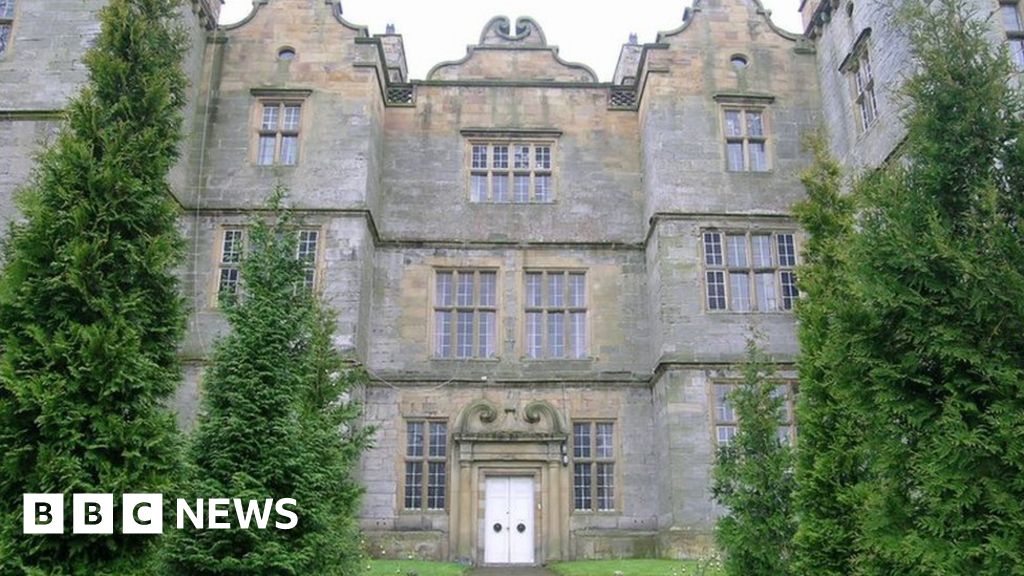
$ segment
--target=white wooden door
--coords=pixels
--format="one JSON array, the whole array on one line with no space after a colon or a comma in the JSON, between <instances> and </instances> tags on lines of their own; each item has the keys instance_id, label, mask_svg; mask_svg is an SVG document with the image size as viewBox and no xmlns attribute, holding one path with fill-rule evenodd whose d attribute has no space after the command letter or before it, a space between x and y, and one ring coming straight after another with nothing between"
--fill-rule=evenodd
<instances>
[{"instance_id":1,"label":"white wooden door","mask_svg":"<svg viewBox=\"0 0 1024 576\"><path fill-rule=\"evenodd\" d=\"M534 490L532 478L512 477L488 477L485 482L485 527L484 562L490 564L534 564Z\"/></svg>"}]
</instances>

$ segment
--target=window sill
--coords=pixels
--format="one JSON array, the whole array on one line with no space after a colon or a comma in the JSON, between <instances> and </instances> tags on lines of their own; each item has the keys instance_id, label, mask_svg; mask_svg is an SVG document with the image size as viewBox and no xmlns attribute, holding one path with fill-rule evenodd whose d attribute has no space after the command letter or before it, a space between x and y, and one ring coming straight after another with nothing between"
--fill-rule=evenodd
<instances>
[{"instance_id":1,"label":"window sill","mask_svg":"<svg viewBox=\"0 0 1024 576\"><path fill-rule=\"evenodd\" d=\"M553 362L572 363L588 363L596 360L598 358L589 356L581 358L535 358L522 356L519 360L526 363L549 363Z\"/></svg>"},{"instance_id":2,"label":"window sill","mask_svg":"<svg viewBox=\"0 0 1024 576\"><path fill-rule=\"evenodd\" d=\"M775 174L775 170L773 169L757 171L749 170L741 171L725 169L725 173L731 175L742 175L759 177L770 176Z\"/></svg>"},{"instance_id":3,"label":"window sill","mask_svg":"<svg viewBox=\"0 0 1024 576\"><path fill-rule=\"evenodd\" d=\"M537 201L519 202L509 201L505 202L495 201L479 201L469 200L470 205L502 206L548 206L557 204L557 202L553 200L549 201Z\"/></svg>"},{"instance_id":4,"label":"window sill","mask_svg":"<svg viewBox=\"0 0 1024 576\"><path fill-rule=\"evenodd\" d=\"M491 363L498 363L501 361L501 357L492 357L488 358L474 357L458 358L460 357L437 357L435 356L430 358L431 361L444 362L468 362Z\"/></svg>"}]
</instances>

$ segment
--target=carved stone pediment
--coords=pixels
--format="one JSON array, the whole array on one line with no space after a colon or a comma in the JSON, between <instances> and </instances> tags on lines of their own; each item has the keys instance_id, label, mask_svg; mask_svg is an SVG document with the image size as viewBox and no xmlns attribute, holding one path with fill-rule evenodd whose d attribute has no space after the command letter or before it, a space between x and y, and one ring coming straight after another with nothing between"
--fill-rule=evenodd
<instances>
[{"instance_id":1,"label":"carved stone pediment","mask_svg":"<svg viewBox=\"0 0 1024 576\"><path fill-rule=\"evenodd\" d=\"M456 424L455 439L459 439L520 441L529 440L558 439L567 437L565 424L560 414L550 403L543 401L533 401L521 406L499 406L487 400L479 400L465 407Z\"/></svg>"}]
</instances>

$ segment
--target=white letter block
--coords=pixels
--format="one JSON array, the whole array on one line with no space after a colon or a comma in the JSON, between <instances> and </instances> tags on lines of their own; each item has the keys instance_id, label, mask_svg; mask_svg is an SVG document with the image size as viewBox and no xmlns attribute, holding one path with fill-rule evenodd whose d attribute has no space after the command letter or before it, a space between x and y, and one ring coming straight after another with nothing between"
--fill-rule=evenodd
<instances>
[{"instance_id":1,"label":"white letter block","mask_svg":"<svg viewBox=\"0 0 1024 576\"><path fill-rule=\"evenodd\" d=\"M163 498L162 494L124 494L122 501L122 533L127 534L161 534L163 530L163 521L162 512Z\"/></svg>"},{"instance_id":2,"label":"white letter block","mask_svg":"<svg viewBox=\"0 0 1024 576\"><path fill-rule=\"evenodd\" d=\"M113 526L114 507L112 494L73 494L73 523L72 534L113 534Z\"/></svg>"},{"instance_id":3,"label":"white letter block","mask_svg":"<svg viewBox=\"0 0 1024 576\"><path fill-rule=\"evenodd\" d=\"M63 514L63 494L43 494L32 493L23 495L23 534L60 534L64 533Z\"/></svg>"}]
</instances>

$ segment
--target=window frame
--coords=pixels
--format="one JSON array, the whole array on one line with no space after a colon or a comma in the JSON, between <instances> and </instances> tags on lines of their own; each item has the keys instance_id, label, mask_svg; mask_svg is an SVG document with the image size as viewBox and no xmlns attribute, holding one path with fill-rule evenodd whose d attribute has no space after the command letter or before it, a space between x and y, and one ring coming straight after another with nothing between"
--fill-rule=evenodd
<instances>
[{"instance_id":1,"label":"window frame","mask_svg":"<svg viewBox=\"0 0 1024 576\"><path fill-rule=\"evenodd\" d=\"M621 483L619 475L620 468L618 458L621 450L619 428L615 418L581 418L572 420L570 428L570 440L568 449L571 465L571 514L617 514L621 512ZM611 465L611 508L602 508L598 491L598 476L601 465ZM589 507L577 508L577 465L589 467ZM612 430L611 449L613 454L609 457L599 457L597 451L598 425L610 425ZM590 438L588 448L590 457L577 457L576 429L577 425L587 425Z\"/></svg>"},{"instance_id":2,"label":"window frame","mask_svg":"<svg viewBox=\"0 0 1024 576\"><path fill-rule=\"evenodd\" d=\"M250 163L257 168L294 168L302 164L305 153L302 141L310 126L311 105L310 104L312 91L301 89L253 89L249 91L253 98L250 121L251 129ZM281 162L284 138L295 138L295 154L294 163L286 164ZM271 163L262 163L261 146L262 138L273 135L274 141L274 149ZM278 108L276 126L272 129L263 127L264 108L274 104ZM299 110L299 118L296 128L285 128L285 109L296 105Z\"/></svg>"},{"instance_id":3,"label":"window frame","mask_svg":"<svg viewBox=\"0 0 1024 576\"><path fill-rule=\"evenodd\" d=\"M1022 14L1020 2L1016 0L1000 0L998 4L1000 15L1000 24L1003 28L1011 62L1018 72L1024 71L1024 14ZM1006 25L1005 13L1002 11L1007 8L1011 8L1014 12L1017 20L1018 29L1010 29Z\"/></svg>"},{"instance_id":4,"label":"window frame","mask_svg":"<svg viewBox=\"0 0 1024 576\"><path fill-rule=\"evenodd\" d=\"M447 513L451 499L451 473L449 464L452 448L451 433L448 420L444 418L424 417L403 417L404 426L402 436L400 466L401 489L397 491L399 502L399 511L406 514L423 513ZM440 507L430 507L430 464L442 463L444 477L442 497L444 504ZM409 466L412 462L421 464L420 472L419 506L409 506L408 482ZM418 423L423 425L423 433L422 454L418 456L410 456L410 426ZM435 425L444 426L444 456L431 456L431 444L432 430Z\"/></svg>"},{"instance_id":5,"label":"window frame","mask_svg":"<svg viewBox=\"0 0 1024 576\"><path fill-rule=\"evenodd\" d=\"M210 306L214 308L222 307L227 297L222 291L224 270L235 270L235 277L233 283L236 287L232 294L237 298L243 296L240 290L241 284L241 263L249 247L249 226L245 224L224 224L219 227L214 246L215 273L212 282L212 297ZM293 229L296 234L296 259L301 255L303 234L314 232L316 237L313 254L305 268L306 273L312 272L312 280L304 279L302 285L312 293L316 294L319 290L322 274L322 261L324 232L321 226L298 226ZM228 261L224 260L224 248L228 233L239 232L241 249L237 260Z\"/></svg>"},{"instance_id":6,"label":"window frame","mask_svg":"<svg viewBox=\"0 0 1024 576\"><path fill-rule=\"evenodd\" d=\"M581 268L531 268L523 269L520 285L522 297L521 308L522 314L521 345L520 356L525 361L585 361L591 359L592 325L590 310L592 300L590 290L589 271ZM561 314L563 318L562 324L563 356L553 356L549 340L552 328L548 321L552 314ZM550 276L561 275L564 279L564 286L562 291L563 305L551 304L549 298ZM540 354L536 356L532 355L532 345L530 329L530 314L540 314ZM582 355L576 355L574 346L578 342L574 339L573 314L583 314L584 326L582 334L584 341ZM583 276L583 306L572 306L572 276ZM530 298L529 278L533 275L540 275L540 305L532 305Z\"/></svg>"},{"instance_id":7,"label":"window frame","mask_svg":"<svg viewBox=\"0 0 1024 576\"><path fill-rule=\"evenodd\" d=\"M726 173L772 173L773 167L770 139L771 131L770 127L768 106L760 103L742 102L723 102L720 106L720 127L722 138ZM733 169L730 162L730 145L740 144L743 164L741 169ZM751 151L753 142L763 145L763 169L754 169ZM727 119L730 112L738 112L740 116L740 134L729 134ZM747 116L755 113L760 116L761 124L761 135L750 135Z\"/></svg>"},{"instance_id":8,"label":"window frame","mask_svg":"<svg viewBox=\"0 0 1024 576\"><path fill-rule=\"evenodd\" d=\"M0 13L0 60L4 59L10 52L14 34L15 12L17 8L17 0L6 0L7 12L10 14Z\"/></svg>"},{"instance_id":9,"label":"window frame","mask_svg":"<svg viewBox=\"0 0 1024 576\"><path fill-rule=\"evenodd\" d=\"M700 230L698 239L703 289L702 296L702 308L705 312L714 314L727 313L792 314L801 295L796 285L796 270L798 266L799 245L796 231L784 228L771 229L704 228ZM759 304L758 277L771 272L773 277L774 299L777 303L774 309L761 310ZM746 274L748 302L746 309L737 309L733 304L732 275ZM770 263L766 266L756 264L753 237L769 236ZM744 265L731 265L729 255L730 237L744 236ZM708 235L717 235L721 262L717 264L709 263ZM790 237L792 264L782 265L779 237ZM721 308L712 306L711 286L719 283L710 281L714 273L721 276L721 294L713 294L716 300L721 299L724 304ZM784 279L788 274L789 282ZM790 305L786 307L787 299Z\"/></svg>"},{"instance_id":10,"label":"window frame","mask_svg":"<svg viewBox=\"0 0 1024 576\"><path fill-rule=\"evenodd\" d=\"M718 413L719 409L718 394L719 389L726 388L725 397L738 386L743 385L743 381L739 379L721 378L710 381L709 398L712 444L716 449L729 444L742 425L733 409L730 405L731 419L721 419ZM784 387L786 396L783 406L786 418L780 420L777 432L777 439L784 428L790 446L795 448L798 436L798 424L796 420L796 405L799 392L799 384L797 380L785 378L771 381L775 386L776 391ZM733 431L728 440L723 443L719 436L719 428L732 428Z\"/></svg>"},{"instance_id":11,"label":"window frame","mask_svg":"<svg viewBox=\"0 0 1024 576\"><path fill-rule=\"evenodd\" d=\"M549 137L493 137L476 136L465 138L466 159L465 164L467 197L470 204L487 205L547 205L556 203L557 143L556 139ZM517 177L528 177L527 200L517 200ZM527 159L528 167L516 167L516 147L528 147ZM480 201L475 193L475 181L478 176L485 176L485 198ZM504 178L506 200L495 200L495 183L498 178ZM538 183L541 177L546 177L548 182L547 197L543 200L537 200ZM495 165L495 148L505 147L505 167ZM485 147L485 166L477 166L476 147ZM547 167L538 166L539 157L538 150L547 148Z\"/></svg>"},{"instance_id":12,"label":"window frame","mask_svg":"<svg viewBox=\"0 0 1024 576\"><path fill-rule=\"evenodd\" d=\"M431 344L431 359L447 361L499 361L501 357L501 317L500 312L502 303L501 274L499 268L490 266L475 267L457 266L436 266L433 271L429 294L431 315L429 337ZM489 356L480 356L480 323L481 313L492 313L494 318L493 333L493 353ZM467 356L458 356L459 330L458 322L459 314L469 312L473 315L470 339L471 353ZM442 311L451 314L449 332L451 354L447 356L441 354L438 340L439 334L439 315ZM472 303L468 305L459 305L458 300L458 288L459 278L467 274L473 274ZM494 302L490 305L481 304L481 284L480 279L483 274L493 274L495 286ZM441 274L451 274L451 305L439 304L438 279Z\"/></svg>"}]
</instances>

